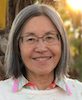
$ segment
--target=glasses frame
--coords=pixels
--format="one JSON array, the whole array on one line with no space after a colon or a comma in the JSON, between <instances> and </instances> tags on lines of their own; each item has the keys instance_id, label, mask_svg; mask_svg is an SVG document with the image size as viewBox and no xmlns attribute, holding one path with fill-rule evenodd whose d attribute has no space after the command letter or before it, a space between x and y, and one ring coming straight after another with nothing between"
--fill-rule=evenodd
<instances>
[{"instance_id":1,"label":"glasses frame","mask_svg":"<svg viewBox=\"0 0 82 100\"><path fill-rule=\"evenodd\" d=\"M29 34L32 34L35 38L36 36L36 41L35 42L37 43L41 40L46 44L55 44L55 43L60 40L60 34L58 32L52 31L48 31L50 32L46 32L45 35L41 36L43 37L38 37L38 36L34 34L36 33L30 33L28 34L27 32L28 35L18 37L20 38L18 39L22 41L22 43L24 43L24 38L31 36ZM55 42L54 40L53 43L48 41L47 42L46 36L51 35L51 34L57 38L56 40L58 40ZM35 44L34 41L33 43L27 43L29 44L32 45L30 44ZM28 42L26 41L25 41L26 43ZM54 37L54 39L55 39L55 38Z\"/></svg>"}]
</instances>

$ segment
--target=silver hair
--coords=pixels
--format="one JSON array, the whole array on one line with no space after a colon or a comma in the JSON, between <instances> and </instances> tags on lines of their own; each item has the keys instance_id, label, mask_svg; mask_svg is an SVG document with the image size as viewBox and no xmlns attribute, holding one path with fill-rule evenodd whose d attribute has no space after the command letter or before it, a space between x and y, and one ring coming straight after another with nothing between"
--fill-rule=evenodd
<instances>
[{"instance_id":1,"label":"silver hair","mask_svg":"<svg viewBox=\"0 0 82 100\"><path fill-rule=\"evenodd\" d=\"M26 7L22 10L21 10L14 20L11 28L9 36L9 40L6 54L6 66L9 67L8 70L8 74L11 74L9 75L16 77L14 78L18 78L20 75L24 74L22 75L26 75L24 64L23 65L22 61L20 57L20 54L18 44L18 38L20 34L20 31L23 26L25 22L26 21L35 16L46 15L53 23L56 27L59 32L61 39L62 47L62 51L61 58L57 66L54 70L55 77L59 78L58 79L65 76L67 72L67 70L66 72L68 64L69 58L69 51L67 38L67 34L64 27L63 22L60 16L56 10L55 9L43 4L34 4L32 5L31 5L27 7Z\"/></svg>"}]
</instances>

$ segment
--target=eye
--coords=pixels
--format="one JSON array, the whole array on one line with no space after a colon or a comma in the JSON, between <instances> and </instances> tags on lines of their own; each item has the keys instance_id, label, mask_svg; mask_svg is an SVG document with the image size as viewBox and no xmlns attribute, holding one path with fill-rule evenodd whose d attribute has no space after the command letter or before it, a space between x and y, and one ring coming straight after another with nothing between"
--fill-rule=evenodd
<instances>
[{"instance_id":1,"label":"eye","mask_svg":"<svg viewBox=\"0 0 82 100\"><path fill-rule=\"evenodd\" d=\"M49 35L45 37L45 40L48 41L54 40L56 38L52 35Z\"/></svg>"},{"instance_id":2,"label":"eye","mask_svg":"<svg viewBox=\"0 0 82 100\"><path fill-rule=\"evenodd\" d=\"M31 43L35 42L36 41L37 41L36 37L26 37L25 36L24 41Z\"/></svg>"}]
</instances>

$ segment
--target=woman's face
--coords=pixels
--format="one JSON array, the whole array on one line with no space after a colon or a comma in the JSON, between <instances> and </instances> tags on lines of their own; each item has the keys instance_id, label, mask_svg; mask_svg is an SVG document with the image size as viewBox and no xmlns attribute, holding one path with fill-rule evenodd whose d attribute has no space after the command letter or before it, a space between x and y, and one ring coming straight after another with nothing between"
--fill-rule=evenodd
<instances>
[{"instance_id":1,"label":"woman's face","mask_svg":"<svg viewBox=\"0 0 82 100\"><path fill-rule=\"evenodd\" d=\"M28 21L27 21L23 27L22 31L21 36L23 40L21 41L20 39L20 44L19 44L21 56L24 64L25 64L26 68L28 72L33 73L38 75L42 75L47 74L54 73L54 69L55 69L60 59L61 55L61 42L62 41L58 40L57 34L58 36L58 32L57 30L48 17L47 17L43 15L39 16L37 16L32 18Z\"/></svg>"}]
</instances>

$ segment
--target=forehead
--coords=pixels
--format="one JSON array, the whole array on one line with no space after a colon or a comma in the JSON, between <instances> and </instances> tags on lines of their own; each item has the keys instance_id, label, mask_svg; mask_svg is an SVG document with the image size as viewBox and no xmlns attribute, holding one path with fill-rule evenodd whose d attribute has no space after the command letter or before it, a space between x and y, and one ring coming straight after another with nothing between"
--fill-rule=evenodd
<instances>
[{"instance_id":1,"label":"forehead","mask_svg":"<svg viewBox=\"0 0 82 100\"><path fill-rule=\"evenodd\" d=\"M39 16L35 16L26 21L22 28L22 34L29 33L27 32L39 33L37 34L41 33L45 33L49 31L57 31L57 29L50 19L46 16L45 15L41 15Z\"/></svg>"}]
</instances>

